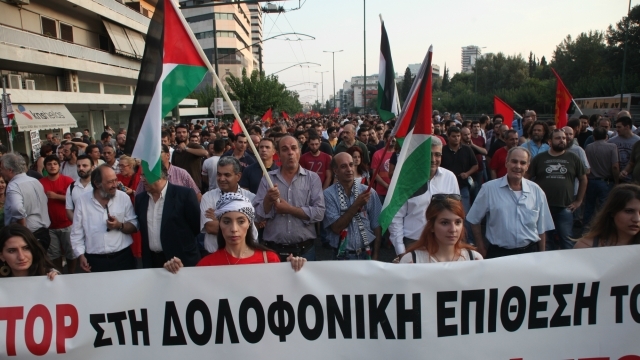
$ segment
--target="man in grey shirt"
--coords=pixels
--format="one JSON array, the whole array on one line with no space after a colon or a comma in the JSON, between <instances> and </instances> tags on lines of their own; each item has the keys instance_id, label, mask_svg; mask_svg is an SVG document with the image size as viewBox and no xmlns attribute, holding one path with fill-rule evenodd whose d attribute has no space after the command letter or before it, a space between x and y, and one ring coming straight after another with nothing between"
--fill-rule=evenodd
<instances>
[{"instance_id":1,"label":"man in grey shirt","mask_svg":"<svg viewBox=\"0 0 640 360\"><path fill-rule=\"evenodd\" d=\"M621 169L625 168L629 162L633 146L640 138L638 135L633 134L632 129L632 121L630 117L626 116L622 116L617 118L615 125L618 136L613 137L607 142L615 144L618 148L618 155L619 165ZM631 182L631 178L628 176L619 180L622 182Z\"/></svg>"},{"instance_id":2,"label":"man in grey shirt","mask_svg":"<svg viewBox=\"0 0 640 360\"><path fill-rule=\"evenodd\" d=\"M584 224L588 226L593 215L605 201L614 185L619 182L620 172L618 153L618 149L615 144L607 143L607 130L603 127L598 127L593 130L594 141L586 146L586 155L592 167L591 173L587 175L588 179L587 190L585 197L585 201Z\"/></svg>"},{"instance_id":3,"label":"man in grey shirt","mask_svg":"<svg viewBox=\"0 0 640 360\"><path fill-rule=\"evenodd\" d=\"M308 171L299 165L301 146L297 139L287 134L278 143L278 151L281 162L281 168L268 173L275 187L269 188L266 178L262 179L256 196L252 202L259 218L267 219L263 236L264 244L279 254L282 261L286 261L287 255L301 256L311 261L315 260L314 241L316 237L315 223L323 220L325 212L325 204L322 187L319 176L314 172Z\"/></svg>"},{"instance_id":4,"label":"man in grey shirt","mask_svg":"<svg viewBox=\"0 0 640 360\"><path fill-rule=\"evenodd\" d=\"M2 156L0 160L0 174L7 184L6 191L6 198L4 208L5 220L4 226L14 223L18 223L28 228L36 237L46 251L49 246L50 240L48 228L50 225L50 220L47 205L47 198L42 185L38 180L30 177L25 174L26 166L24 159L20 154L13 153L9 153Z\"/></svg>"}]
</instances>

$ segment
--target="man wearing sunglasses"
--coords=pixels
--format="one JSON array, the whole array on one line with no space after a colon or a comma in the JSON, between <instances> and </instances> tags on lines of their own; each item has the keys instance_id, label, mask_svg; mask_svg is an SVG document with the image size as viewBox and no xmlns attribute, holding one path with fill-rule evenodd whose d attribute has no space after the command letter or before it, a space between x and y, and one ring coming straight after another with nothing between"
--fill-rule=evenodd
<instances>
[{"instance_id":1,"label":"man wearing sunglasses","mask_svg":"<svg viewBox=\"0 0 640 360\"><path fill-rule=\"evenodd\" d=\"M448 170L440 167L443 145L439 138L431 137L431 158L430 179L427 186L421 189L401 207L394 217L389 227L390 239L398 255L405 253L406 246L411 244L418 240L426 224L425 212L434 194L460 194L458 183L454 174Z\"/></svg>"}]
</instances>

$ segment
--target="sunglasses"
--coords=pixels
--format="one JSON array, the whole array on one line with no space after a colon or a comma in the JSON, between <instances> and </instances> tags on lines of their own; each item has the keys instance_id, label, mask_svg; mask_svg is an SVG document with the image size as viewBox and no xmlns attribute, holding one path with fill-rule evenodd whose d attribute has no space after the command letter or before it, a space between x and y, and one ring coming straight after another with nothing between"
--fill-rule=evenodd
<instances>
[{"instance_id":1,"label":"sunglasses","mask_svg":"<svg viewBox=\"0 0 640 360\"><path fill-rule=\"evenodd\" d=\"M449 199L459 201L461 201L462 198L461 195L457 194L434 194L431 199L432 203L434 201L443 201Z\"/></svg>"}]
</instances>

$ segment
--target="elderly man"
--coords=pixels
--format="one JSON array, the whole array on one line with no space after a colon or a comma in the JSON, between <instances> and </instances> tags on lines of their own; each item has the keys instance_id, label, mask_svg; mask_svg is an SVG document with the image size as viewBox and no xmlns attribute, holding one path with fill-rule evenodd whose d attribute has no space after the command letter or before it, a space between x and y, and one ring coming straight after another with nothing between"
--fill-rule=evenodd
<instances>
[{"instance_id":1,"label":"elderly man","mask_svg":"<svg viewBox=\"0 0 640 360\"><path fill-rule=\"evenodd\" d=\"M207 253L212 253L218 250L218 243L217 238L219 227L219 220L214 216L215 205L225 192L236 192L242 195L250 201L255 198L255 194L242 188L238 184L242 175L241 164L234 156L223 156L218 160L216 173L217 179L217 188L206 192L202 198L200 205L200 230L205 233L204 244L204 248ZM254 221L252 224L253 241L257 241L257 229Z\"/></svg>"},{"instance_id":2,"label":"elderly man","mask_svg":"<svg viewBox=\"0 0 640 360\"><path fill-rule=\"evenodd\" d=\"M26 166L24 158L20 154L14 153L6 153L0 159L0 173L6 184L6 195L4 209L4 226L8 225L12 223L18 223L25 226L33 233L45 250L49 248L50 240L49 227L51 223L49 217L47 204L48 200L47 196L41 183L37 180L25 174Z\"/></svg>"},{"instance_id":3,"label":"elderly man","mask_svg":"<svg viewBox=\"0 0 640 360\"><path fill-rule=\"evenodd\" d=\"M519 137L517 131L512 129L513 130L507 130L505 135L506 145L498 149L494 154L489 164L490 174L490 179L495 179L500 178L507 174L506 162L507 158L507 154L509 150L517 146Z\"/></svg>"},{"instance_id":4,"label":"elderly man","mask_svg":"<svg viewBox=\"0 0 640 360\"><path fill-rule=\"evenodd\" d=\"M143 175L142 180L146 192L136 195L135 210L139 221L142 240L142 263L144 268L162 268L165 262L175 257L179 258L185 266L195 266L200 259L200 255L195 237L200 231L199 220L200 214L198 201L195 194L191 189L169 183L167 169L163 165L161 179L150 184Z\"/></svg>"},{"instance_id":5,"label":"elderly man","mask_svg":"<svg viewBox=\"0 0 640 360\"><path fill-rule=\"evenodd\" d=\"M268 173L275 187L268 188L267 179L263 178L253 204L259 217L267 220L263 237L265 245L278 253L283 262L291 254L304 257L308 260L315 260L314 240L316 239L315 223L323 220L325 209L325 205L320 178L317 174L301 167L299 163L301 146L297 139L287 134L278 143L278 152L281 163L281 168Z\"/></svg>"},{"instance_id":6,"label":"elderly man","mask_svg":"<svg viewBox=\"0 0 640 360\"><path fill-rule=\"evenodd\" d=\"M545 250L545 244L546 232L555 229L545 194L537 184L524 178L529 166L531 156L527 150L519 147L513 147L507 152L506 164L507 172L506 176L487 182L481 189L466 219L471 223L478 250L485 258L493 258ZM489 246L487 250L482 236L481 221L486 215L486 236Z\"/></svg>"},{"instance_id":7,"label":"elderly man","mask_svg":"<svg viewBox=\"0 0 640 360\"><path fill-rule=\"evenodd\" d=\"M112 145L108 144L103 146L103 149L102 154L104 158L104 162L110 166L116 173L117 174L119 174L120 170L118 166L119 162L118 158L116 156L116 151ZM94 162L97 165L102 165L98 162L95 162L95 159Z\"/></svg>"},{"instance_id":8,"label":"elderly man","mask_svg":"<svg viewBox=\"0 0 640 360\"><path fill-rule=\"evenodd\" d=\"M334 251L334 258L338 260L359 260L371 258L376 260L379 252L381 235L381 229L378 222L378 217L381 211L380 201L375 191L368 190L366 185L354 182L354 174L355 170L352 156L347 153L339 153L332 159L331 166L334 174L336 174L337 182L324 190L325 206L325 216L322 224L327 231L326 237ZM341 236L343 231L346 231L346 238Z\"/></svg>"},{"instance_id":9,"label":"elderly man","mask_svg":"<svg viewBox=\"0 0 640 360\"><path fill-rule=\"evenodd\" d=\"M341 152L345 152L353 146L358 146L362 150L363 156L362 162L369 165L370 161L369 153L367 145L356 139L356 130L354 126L350 124L344 126L343 130L340 135L342 139L335 147L334 154L337 154Z\"/></svg>"},{"instance_id":10,"label":"elderly man","mask_svg":"<svg viewBox=\"0 0 640 360\"><path fill-rule=\"evenodd\" d=\"M170 149L167 145L163 144L161 146L161 157L162 165L167 169L168 175L167 179L171 184L190 188L194 191L199 202L202 196L200 188L196 184L187 171L179 167L171 165L170 160ZM144 184L140 182L136 190L136 195L137 195L145 191Z\"/></svg>"},{"instance_id":11,"label":"elderly man","mask_svg":"<svg viewBox=\"0 0 640 360\"><path fill-rule=\"evenodd\" d=\"M131 200L124 192L117 190L118 181L115 172L108 165L104 164L95 169L91 175L92 193L86 193L78 199L74 213L73 223L71 233L71 242L75 256L79 257L79 263L82 269L87 272L102 272L134 269L136 263L131 249L132 239L131 234L137 231L138 223Z\"/></svg>"},{"instance_id":12,"label":"elderly man","mask_svg":"<svg viewBox=\"0 0 640 360\"><path fill-rule=\"evenodd\" d=\"M431 137L431 158L430 179L426 191L409 199L400 209L394 217L389 227L390 239L398 255L405 253L405 247L411 244L418 240L426 224L425 213L433 195L438 194L460 194L457 180L453 172L440 167L442 155L442 142L436 137Z\"/></svg>"}]
</instances>

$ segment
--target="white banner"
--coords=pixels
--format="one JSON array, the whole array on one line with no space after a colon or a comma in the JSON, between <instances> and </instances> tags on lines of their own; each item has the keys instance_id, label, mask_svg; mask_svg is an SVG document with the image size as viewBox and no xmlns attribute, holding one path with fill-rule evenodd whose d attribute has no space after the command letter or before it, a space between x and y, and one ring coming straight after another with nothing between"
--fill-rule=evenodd
<instances>
[{"instance_id":1,"label":"white banner","mask_svg":"<svg viewBox=\"0 0 640 360\"><path fill-rule=\"evenodd\" d=\"M34 359L45 354L47 359L359 359L591 359L640 360L640 303L640 245L616 248L560 251L516 256L482 261L416 265L396 265L369 261L325 262L307 263L300 272L294 273L289 264L270 264L182 269L176 276L162 269L58 276L53 282L44 277L0 280L0 358Z\"/></svg>"}]
</instances>

